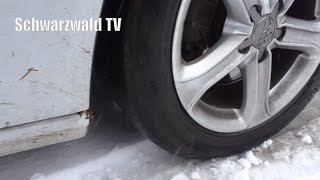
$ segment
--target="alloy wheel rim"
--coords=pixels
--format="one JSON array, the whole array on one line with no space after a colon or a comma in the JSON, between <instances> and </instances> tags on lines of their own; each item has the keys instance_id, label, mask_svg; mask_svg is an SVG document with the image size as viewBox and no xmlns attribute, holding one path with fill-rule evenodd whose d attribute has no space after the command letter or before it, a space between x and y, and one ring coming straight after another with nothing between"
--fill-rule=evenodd
<instances>
[{"instance_id":1,"label":"alloy wheel rim","mask_svg":"<svg viewBox=\"0 0 320 180\"><path fill-rule=\"evenodd\" d=\"M224 133L231 133L243 131L256 127L266 122L271 118L287 107L302 90L308 82L316 70L320 63L320 7L318 2L315 9L316 20L311 21L298 19L287 16L286 13L294 2L294 0L241 0L237 1L231 0L222 0L227 10L227 17L224 26L222 35L217 43L198 58L191 62L184 61L181 53L184 25L191 2L191 0L183 0L181 4L176 23L172 48L172 65L175 87L181 103L188 114L200 125L212 131ZM209 88L215 85L235 68L240 68L243 81L243 99L241 109L226 109L214 107L201 100L202 96L207 92ZM297 58L292 66L278 84L270 89L270 85L272 62L272 50L276 48L289 49L303 52ZM261 12L257 11L256 7L261 7Z\"/></svg>"}]
</instances>

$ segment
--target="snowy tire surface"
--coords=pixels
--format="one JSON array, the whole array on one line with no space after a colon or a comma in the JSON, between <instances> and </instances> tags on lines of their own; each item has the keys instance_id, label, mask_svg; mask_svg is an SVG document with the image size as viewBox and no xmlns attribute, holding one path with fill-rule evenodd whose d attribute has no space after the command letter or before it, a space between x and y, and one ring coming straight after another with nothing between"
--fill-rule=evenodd
<instances>
[{"instance_id":1,"label":"snowy tire surface","mask_svg":"<svg viewBox=\"0 0 320 180\"><path fill-rule=\"evenodd\" d=\"M230 155L242 152L262 143L278 132L291 122L304 108L318 91L320 83L320 68L318 67L299 93L280 111L264 122L254 127L241 131L226 133L214 131L199 124L190 115L184 107L178 95L174 79L172 63L172 51L177 19L182 2L181 0L158 0L154 1L146 0L137 0L129 2L129 8L128 19L126 24L125 51L125 66L127 90L127 95L131 105L132 110L136 116L134 122L139 129L155 143L169 152L188 158L194 158L203 159Z\"/></svg>"}]
</instances>

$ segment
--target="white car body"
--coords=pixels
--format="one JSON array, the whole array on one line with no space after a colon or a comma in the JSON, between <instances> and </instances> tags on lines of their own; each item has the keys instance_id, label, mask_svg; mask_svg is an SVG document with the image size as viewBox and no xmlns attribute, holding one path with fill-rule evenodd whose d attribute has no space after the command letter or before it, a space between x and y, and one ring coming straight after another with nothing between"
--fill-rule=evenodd
<instances>
[{"instance_id":1,"label":"white car body","mask_svg":"<svg viewBox=\"0 0 320 180\"><path fill-rule=\"evenodd\" d=\"M0 22L1 27L0 34L0 115L0 156L42 146L83 137L86 133L89 120L85 118L85 114L80 115L81 112L85 112L89 107L90 82L92 59L96 32L19 32L15 31L15 19L19 17L26 19L36 18L37 19L98 19L102 6L102 0L89 1L83 0L48 1L38 0L31 1L13 0L8 1L1 1Z\"/></svg>"}]
</instances>

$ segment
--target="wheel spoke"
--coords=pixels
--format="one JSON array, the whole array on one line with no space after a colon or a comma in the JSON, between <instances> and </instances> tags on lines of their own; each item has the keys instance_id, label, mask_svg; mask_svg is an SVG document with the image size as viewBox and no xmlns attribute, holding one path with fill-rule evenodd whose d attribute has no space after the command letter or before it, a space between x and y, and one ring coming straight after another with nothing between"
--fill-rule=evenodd
<instances>
[{"instance_id":1,"label":"wheel spoke","mask_svg":"<svg viewBox=\"0 0 320 180\"><path fill-rule=\"evenodd\" d=\"M252 24L252 23L249 16L248 11L248 7L246 3L244 3L248 1L246 0L225 0L223 1L226 7L228 13L228 17L235 20L235 21L248 25Z\"/></svg>"},{"instance_id":2,"label":"wheel spoke","mask_svg":"<svg viewBox=\"0 0 320 180\"><path fill-rule=\"evenodd\" d=\"M270 92L270 96L269 100L270 106L270 115L274 115L287 106L294 98L298 96L298 95L303 89L313 75L320 63L319 57L312 57L302 54L298 56L298 57L290 69L282 79L281 82L276 85Z\"/></svg>"},{"instance_id":3,"label":"wheel spoke","mask_svg":"<svg viewBox=\"0 0 320 180\"><path fill-rule=\"evenodd\" d=\"M225 22L225 24L223 32L224 35L235 35L246 36L250 36L251 32L252 32L253 28L252 26L240 23L237 21L233 19L229 18L227 18Z\"/></svg>"},{"instance_id":4,"label":"wheel spoke","mask_svg":"<svg viewBox=\"0 0 320 180\"><path fill-rule=\"evenodd\" d=\"M224 0L224 3L226 7L228 12L228 16L237 21L246 24L251 24L249 13L256 13L253 11L251 11L254 6L258 6L262 7L262 10L261 15L271 14L272 13L274 9L279 8L279 0ZM283 0L284 4L284 5L282 13L285 14L291 6L294 0ZM254 14L257 15L259 14ZM252 16L255 17L257 16Z\"/></svg>"},{"instance_id":5,"label":"wheel spoke","mask_svg":"<svg viewBox=\"0 0 320 180\"><path fill-rule=\"evenodd\" d=\"M203 55L190 63L184 63L181 56L176 55L174 58L175 80L179 82L185 82L199 77L211 70L212 68L221 63L230 56L239 54L238 48L245 38L246 37L240 36L224 35L226 36L221 37L220 41L211 48Z\"/></svg>"},{"instance_id":6,"label":"wheel spoke","mask_svg":"<svg viewBox=\"0 0 320 180\"><path fill-rule=\"evenodd\" d=\"M289 49L299 50L308 53L309 55L313 53L318 52L320 49L320 21L309 21L297 19L289 17L286 17L286 18L283 24L286 28L286 30L285 34L283 38L277 42L278 46L282 48Z\"/></svg>"},{"instance_id":7,"label":"wheel spoke","mask_svg":"<svg viewBox=\"0 0 320 180\"><path fill-rule=\"evenodd\" d=\"M260 14L258 13L257 8L258 7L252 6L249 10L250 17L252 18L255 24L258 24L259 22L262 18Z\"/></svg>"},{"instance_id":8,"label":"wheel spoke","mask_svg":"<svg viewBox=\"0 0 320 180\"><path fill-rule=\"evenodd\" d=\"M261 15L264 15L272 13L273 10L276 5L279 1L280 0L246 0L248 1L247 6L247 7L251 7L255 5L258 6L262 7L262 10Z\"/></svg>"},{"instance_id":9,"label":"wheel spoke","mask_svg":"<svg viewBox=\"0 0 320 180\"><path fill-rule=\"evenodd\" d=\"M279 9L280 7L280 0L246 0L247 2L245 3L248 9L253 6L256 5L262 7L262 10L261 15L265 15L270 14L274 12L277 12L278 15L278 10L274 11L275 9ZM294 1L295 0L282 0L282 7L281 11L280 16L285 14L289 9L290 8Z\"/></svg>"},{"instance_id":10,"label":"wheel spoke","mask_svg":"<svg viewBox=\"0 0 320 180\"><path fill-rule=\"evenodd\" d=\"M210 88L242 63L253 56L253 50L251 49L247 54L243 54L239 53L237 49L235 49L231 52L223 55L223 51L215 51L211 52L207 58L211 58L211 61L216 61L216 64L210 67L209 71L205 71L202 75L194 77L191 79L185 79L184 81L176 82L177 90L180 96L181 101L187 106L187 110L190 110L200 99L209 88ZM201 60L200 62L190 65L191 68L183 73L190 74L192 70L199 72L203 71L201 67L203 65ZM198 64L202 64L200 67ZM214 56L219 55L220 57ZM199 69L194 68L195 66Z\"/></svg>"},{"instance_id":11,"label":"wheel spoke","mask_svg":"<svg viewBox=\"0 0 320 180\"><path fill-rule=\"evenodd\" d=\"M239 51L243 51L247 48L251 46L252 46L252 41L253 41L251 37L247 39L239 46Z\"/></svg>"},{"instance_id":12,"label":"wheel spoke","mask_svg":"<svg viewBox=\"0 0 320 180\"><path fill-rule=\"evenodd\" d=\"M286 14L294 2L294 0L282 0L283 4L282 5L282 10L280 14L280 16L282 16Z\"/></svg>"},{"instance_id":13,"label":"wheel spoke","mask_svg":"<svg viewBox=\"0 0 320 180\"><path fill-rule=\"evenodd\" d=\"M278 8L279 4L279 0L259 0L261 3L262 11L262 15L264 15L272 13L274 9L278 9L279 7ZM278 10L275 11L278 12Z\"/></svg>"},{"instance_id":14,"label":"wheel spoke","mask_svg":"<svg viewBox=\"0 0 320 180\"><path fill-rule=\"evenodd\" d=\"M256 56L254 60L251 61L243 67L241 67L244 86L244 96L242 108L240 110L241 117L248 122L248 125L253 126L261 122L256 122L264 119L269 116L269 105L268 101L269 97L270 82L271 76L271 63L272 59L271 50L267 50L268 54L262 62L258 64L258 57ZM256 121L253 122L254 118Z\"/></svg>"},{"instance_id":15,"label":"wheel spoke","mask_svg":"<svg viewBox=\"0 0 320 180\"><path fill-rule=\"evenodd\" d=\"M320 2L318 1L316 1L315 14L315 16L318 20L320 17Z\"/></svg>"}]
</instances>

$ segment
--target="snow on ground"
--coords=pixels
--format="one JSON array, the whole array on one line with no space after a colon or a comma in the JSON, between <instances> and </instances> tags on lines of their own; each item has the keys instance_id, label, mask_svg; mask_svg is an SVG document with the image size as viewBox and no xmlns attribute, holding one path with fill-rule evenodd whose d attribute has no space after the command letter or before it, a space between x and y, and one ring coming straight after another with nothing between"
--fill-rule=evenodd
<instances>
[{"instance_id":1,"label":"snow on ground","mask_svg":"<svg viewBox=\"0 0 320 180\"><path fill-rule=\"evenodd\" d=\"M95 160L89 161L78 166L48 175L35 174L30 180L59 180L63 179L74 180L135 180L147 179L162 180L209 180L213 179L222 180L299 180L320 180L320 118L310 122L302 128L285 132L271 140L267 141L260 146L242 154L237 155L225 158L219 158L206 161L189 160L189 161L169 155L147 140L119 149L115 149L106 155Z\"/></svg>"},{"instance_id":2,"label":"snow on ground","mask_svg":"<svg viewBox=\"0 0 320 180\"><path fill-rule=\"evenodd\" d=\"M105 118L113 121L98 126L92 131L85 138L16 154L4 157L0 157L0 180L122 180L244 180L320 180L320 118L314 119L320 116L320 98L319 94L315 99L296 119L291 125L276 136L260 145L247 152L229 157L212 159L206 161L192 160L186 160L172 155L159 148L148 140L142 137L136 132L129 132L118 126L118 122L120 122L122 117L121 113L106 113Z\"/></svg>"}]
</instances>

